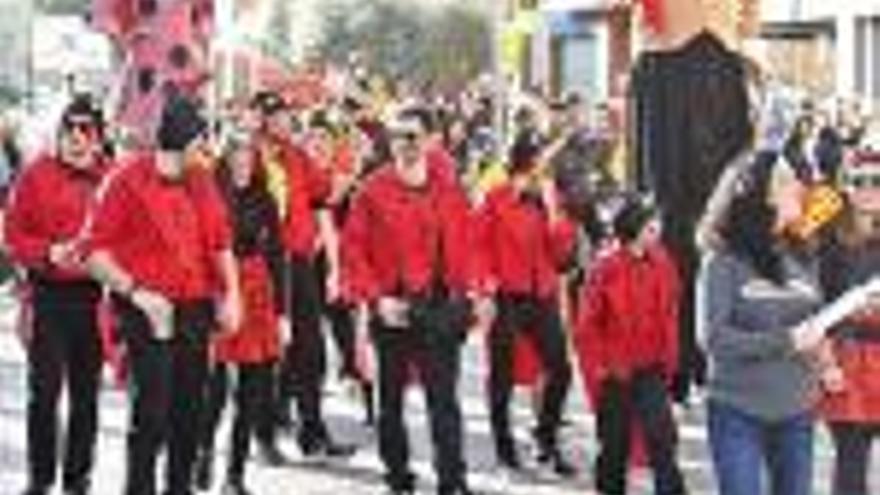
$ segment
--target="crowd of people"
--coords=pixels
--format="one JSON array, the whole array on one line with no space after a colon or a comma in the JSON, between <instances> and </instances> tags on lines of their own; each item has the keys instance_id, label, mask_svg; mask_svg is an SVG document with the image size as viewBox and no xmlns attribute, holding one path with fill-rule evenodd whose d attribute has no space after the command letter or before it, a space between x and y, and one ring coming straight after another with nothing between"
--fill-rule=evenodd
<instances>
[{"instance_id":1,"label":"crowd of people","mask_svg":"<svg viewBox=\"0 0 880 495\"><path fill-rule=\"evenodd\" d=\"M382 107L351 94L307 108L293 108L282 94L264 89L211 123L195 100L170 91L151 142L124 151L107 145L114 131L93 95L75 94L62 114L55 141L18 172L6 203L5 248L21 273L21 297L30 317L19 329L28 355L27 446L30 495L48 494L59 475L66 494L91 494L102 365L109 361L127 382L131 414L127 438L125 495L188 494L213 486L217 429L230 395L235 405L223 482L224 495L249 495L246 472L252 443L265 463L284 466L292 455L279 447L278 435L294 432L302 457L347 459L359 448L333 432L322 411L327 339L339 349L340 375L358 384L367 427L375 427L388 490L399 495L416 493L405 421L405 390L424 388L439 495L468 495L464 421L458 394L462 345L473 335L486 348L486 402L498 466L514 472L524 470L523 451L514 439L509 411L513 387L526 384L535 397L533 438L537 464L563 481L583 471L561 448L560 430L574 375L579 373L595 414L598 452L591 470L597 491L607 495L626 494L629 470L640 451L654 474L656 494L683 495L689 491L677 457L677 422L670 388L679 370L679 302L683 295L677 261L663 243L662 229L650 197L629 190L617 162L625 161L604 109L577 95L526 104L515 113L507 141L498 135L493 99L467 96L451 103L424 97L394 100ZM756 111L754 144L730 165L714 191L697 234L705 258L698 280L697 319L707 360L708 435L719 494L763 494L765 466L773 495L811 494L814 433L817 417L828 421L837 453L834 494L864 494L871 441L877 430L880 389L871 375L880 320L873 303L831 330L810 323L809 317L826 303L869 279L878 261L872 247L878 238L871 203L871 155L858 152L860 131L811 120L811 111L765 101ZM63 389L71 402L61 451L58 403ZM165 483L157 482L157 461L166 454Z\"/></svg>"}]
</instances>

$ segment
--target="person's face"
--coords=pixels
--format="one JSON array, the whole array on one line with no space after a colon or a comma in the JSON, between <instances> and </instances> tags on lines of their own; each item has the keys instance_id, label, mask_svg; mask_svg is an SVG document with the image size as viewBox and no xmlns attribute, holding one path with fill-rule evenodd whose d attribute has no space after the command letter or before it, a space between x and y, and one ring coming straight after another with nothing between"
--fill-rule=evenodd
<instances>
[{"instance_id":1,"label":"person's face","mask_svg":"<svg viewBox=\"0 0 880 495\"><path fill-rule=\"evenodd\" d=\"M232 178L235 184L239 187L245 187L250 184L253 176L254 168L254 163L253 156L246 147L243 146L236 149L232 154L230 163Z\"/></svg>"},{"instance_id":2,"label":"person's face","mask_svg":"<svg viewBox=\"0 0 880 495\"><path fill-rule=\"evenodd\" d=\"M572 105L567 111L566 119L569 125L575 128L580 128L586 126L589 122L589 112L588 112L585 104L581 103L577 103Z\"/></svg>"},{"instance_id":3,"label":"person's face","mask_svg":"<svg viewBox=\"0 0 880 495\"><path fill-rule=\"evenodd\" d=\"M421 158L424 144L426 137L419 125L411 123L395 124L390 133L392 151L395 161L395 166L400 177L411 186L419 186L423 184L427 177L425 165Z\"/></svg>"},{"instance_id":4,"label":"person's face","mask_svg":"<svg viewBox=\"0 0 880 495\"><path fill-rule=\"evenodd\" d=\"M282 110L277 110L263 114L263 120L265 127L271 135L278 137L288 136L292 133L288 113Z\"/></svg>"},{"instance_id":5,"label":"person's face","mask_svg":"<svg viewBox=\"0 0 880 495\"><path fill-rule=\"evenodd\" d=\"M184 151L184 165L189 166L201 166L206 168L210 166L212 153L210 142L206 134L203 133L191 141Z\"/></svg>"},{"instance_id":6,"label":"person's face","mask_svg":"<svg viewBox=\"0 0 880 495\"><path fill-rule=\"evenodd\" d=\"M311 152L319 156L327 158L332 154L333 137L327 129L323 127L317 127L310 129L308 135L308 146Z\"/></svg>"},{"instance_id":7,"label":"person's face","mask_svg":"<svg viewBox=\"0 0 880 495\"><path fill-rule=\"evenodd\" d=\"M390 133L392 151L395 158L398 162L411 165L420 161L423 147L426 137L419 125L412 122L407 122L396 125Z\"/></svg>"},{"instance_id":8,"label":"person's face","mask_svg":"<svg viewBox=\"0 0 880 495\"><path fill-rule=\"evenodd\" d=\"M645 249L659 241L661 232L661 224L658 218L654 217L644 224L636 239L635 237L634 244L640 249Z\"/></svg>"},{"instance_id":9,"label":"person's face","mask_svg":"<svg viewBox=\"0 0 880 495\"><path fill-rule=\"evenodd\" d=\"M71 166L84 169L90 167L94 161L95 156L99 153L101 144L98 126L90 116L78 116L74 115L65 119L62 130L60 144L62 159Z\"/></svg>"},{"instance_id":10,"label":"person's face","mask_svg":"<svg viewBox=\"0 0 880 495\"><path fill-rule=\"evenodd\" d=\"M803 217L803 203L805 192L804 186L794 177L783 179L772 184L768 200L769 204L776 211L775 231L781 234Z\"/></svg>"}]
</instances>

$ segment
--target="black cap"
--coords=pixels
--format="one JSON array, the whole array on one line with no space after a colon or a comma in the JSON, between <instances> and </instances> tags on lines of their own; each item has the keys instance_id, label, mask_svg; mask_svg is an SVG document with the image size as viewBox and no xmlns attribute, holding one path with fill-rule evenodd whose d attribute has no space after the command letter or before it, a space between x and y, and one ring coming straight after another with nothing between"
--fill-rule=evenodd
<instances>
[{"instance_id":1,"label":"black cap","mask_svg":"<svg viewBox=\"0 0 880 495\"><path fill-rule=\"evenodd\" d=\"M201 114L199 108L194 102L182 95L174 93L167 100L163 109L156 135L157 144L160 150L181 152L193 141L208 130L208 123Z\"/></svg>"},{"instance_id":2,"label":"black cap","mask_svg":"<svg viewBox=\"0 0 880 495\"><path fill-rule=\"evenodd\" d=\"M636 239L649 221L656 216L656 212L649 200L638 196L633 196L625 199L620 208L615 215L613 221L613 228L615 233L623 242L630 242Z\"/></svg>"},{"instance_id":3,"label":"black cap","mask_svg":"<svg viewBox=\"0 0 880 495\"><path fill-rule=\"evenodd\" d=\"M262 90L255 93L251 101L251 108L255 109L266 115L270 115L286 109L286 105L282 97L277 92L268 90Z\"/></svg>"}]
</instances>

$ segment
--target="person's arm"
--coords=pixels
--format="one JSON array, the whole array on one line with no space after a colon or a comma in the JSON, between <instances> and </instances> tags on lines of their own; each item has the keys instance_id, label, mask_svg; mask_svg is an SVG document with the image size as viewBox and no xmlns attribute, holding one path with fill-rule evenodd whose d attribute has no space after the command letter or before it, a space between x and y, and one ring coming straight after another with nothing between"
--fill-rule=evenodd
<instances>
[{"instance_id":1,"label":"person's arm","mask_svg":"<svg viewBox=\"0 0 880 495\"><path fill-rule=\"evenodd\" d=\"M331 210L325 208L318 210L317 217L320 241L326 255L328 267L327 277L324 282L326 286L328 301L332 302L338 299L340 294L340 247L339 234L336 227Z\"/></svg>"},{"instance_id":2,"label":"person's arm","mask_svg":"<svg viewBox=\"0 0 880 495\"><path fill-rule=\"evenodd\" d=\"M758 360L772 360L795 352L794 343L790 332L777 329L758 329L754 331L737 327L733 321L734 304L743 283L736 275L735 268L730 260L720 256L714 256L702 266L697 282L697 303L698 333L703 339L708 353L722 359L730 359L743 361Z\"/></svg>"},{"instance_id":3,"label":"person's arm","mask_svg":"<svg viewBox=\"0 0 880 495\"><path fill-rule=\"evenodd\" d=\"M239 278L237 266L232 249L224 249L217 252L215 260L217 267L217 273L221 275L223 290L223 296L218 313L218 318L224 329L231 332L236 332L242 323L243 311Z\"/></svg>"},{"instance_id":4,"label":"person's arm","mask_svg":"<svg viewBox=\"0 0 880 495\"><path fill-rule=\"evenodd\" d=\"M28 269L47 269L50 265L50 251L53 241L40 228L39 214L42 202L36 169L29 168L13 185L6 211L4 226L4 236L9 253L13 260Z\"/></svg>"},{"instance_id":5,"label":"person's arm","mask_svg":"<svg viewBox=\"0 0 880 495\"><path fill-rule=\"evenodd\" d=\"M99 249L92 252L86 259L86 267L89 274L96 280L114 292L127 298L136 307L141 310L150 322L153 335L156 339L167 340L173 336L173 306L167 298L159 293L140 286L132 275L120 266L109 251Z\"/></svg>"}]
</instances>

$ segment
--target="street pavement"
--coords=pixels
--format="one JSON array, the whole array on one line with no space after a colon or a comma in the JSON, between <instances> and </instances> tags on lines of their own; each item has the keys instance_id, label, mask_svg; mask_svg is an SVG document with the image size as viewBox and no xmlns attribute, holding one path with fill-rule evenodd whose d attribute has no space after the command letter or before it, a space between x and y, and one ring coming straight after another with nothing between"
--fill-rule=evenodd
<instances>
[{"instance_id":1,"label":"street pavement","mask_svg":"<svg viewBox=\"0 0 880 495\"><path fill-rule=\"evenodd\" d=\"M575 480L562 481L535 468L529 474L512 476L494 465L488 419L483 390L486 373L481 346L471 341L465 350L461 389L466 426L467 452L471 484L482 493L501 495L549 495L592 494L589 467L596 454L593 419L584 403L579 383L573 390L566 416L570 424L563 433L566 450L582 472ZM338 438L357 442L363 447L348 461L319 464L302 460L290 435L282 437L281 446L293 460L292 466L272 468L250 463L248 481L255 495L368 495L385 493L381 483L382 468L376 450L374 433L363 426L359 402L343 384L331 379L327 387L325 406L329 425ZM26 378L23 353L11 329L15 310L8 297L0 295L0 495L19 495L26 482L25 434ZM94 485L95 495L116 495L121 493L124 468L124 444L128 412L125 393L108 379L101 396L100 431ZM688 409L677 409L681 442L679 455L692 495L716 494L706 444L704 407L698 402ZM420 478L420 493L433 493L434 485L430 459L429 435L422 392L416 388L408 396L407 419L410 427L414 470ZM513 410L516 433L525 452L533 450L528 432L533 422L528 393L518 393ZM823 432L817 439L816 494L827 494L831 449ZM228 436L229 408L218 441L220 458L215 461L215 479L221 482ZM650 472L640 470L633 474L630 494L650 494ZM875 469L874 486L880 488ZM209 493L219 493L219 485Z\"/></svg>"}]
</instances>

